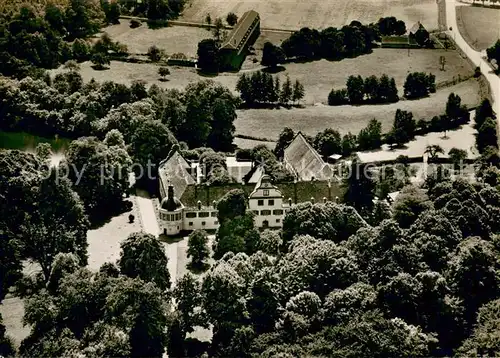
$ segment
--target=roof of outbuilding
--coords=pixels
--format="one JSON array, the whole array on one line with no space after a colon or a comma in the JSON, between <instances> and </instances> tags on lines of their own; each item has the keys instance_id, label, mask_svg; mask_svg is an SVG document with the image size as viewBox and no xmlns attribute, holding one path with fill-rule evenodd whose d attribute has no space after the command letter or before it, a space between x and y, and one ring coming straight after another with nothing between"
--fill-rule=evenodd
<instances>
[{"instance_id":1,"label":"roof of outbuilding","mask_svg":"<svg viewBox=\"0 0 500 358\"><path fill-rule=\"evenodd\" d=\"M422 24L419 21L413 25L409 31L409 34L415 34L418 30L422 28L423 29L425 29Z\"/></svg>"},{"instance_id":2,"label":"roof of outbuilding","mask_svg":"<svg viewBox=\"0 0 500 358\"><path fill-rule=\"evenodd\" d=\"M222 44L221 48L226 49L233 49L238 50L241 48L241 44L246 38L247 32L250 28L256 18L259 19L259 15L255 10L250 10L245 12L240 19L228 36L224 43Z\"/></svg>"},{"instance_id":3,"label":"roof of outbuilding","mask_svg":"<svg viewBox=\"0 0 500 358\"><path fill-rule=\"evenodd\" d=\"M317 152L308 142L300 131L284 151L284 159L292 167L299 179L304 180L311 180L314 176L316 179L320 179L324 176L322 172L326 164Z\"/></svg>"}]
</instances>

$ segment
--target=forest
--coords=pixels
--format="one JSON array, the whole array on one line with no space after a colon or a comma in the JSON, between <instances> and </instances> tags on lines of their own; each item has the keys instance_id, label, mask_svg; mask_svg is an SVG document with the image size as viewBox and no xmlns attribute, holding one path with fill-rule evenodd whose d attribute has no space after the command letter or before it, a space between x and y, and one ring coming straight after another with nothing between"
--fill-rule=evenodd
<instances>
[{"instance_id":1,"label":"forest","mask_svg":"<svg viewBox=\"0 0 500 358\"><path fill-rule=\"evenodd\" d=\"M173 283L162 241L141 231L122 238L119 260L103 264L97 272L89 270L88 231L125 208L130 185L128 174L150 163L156 165L176 150L210 168L204 185L226 184L232 180L224 169L224 153L234 151L236 109L245 101L289 103L303 98L301 83L288 81L284 98L270 75L241 78L242 100L210 79L191 84L182 90L166 90L137 81L128 86L111 82L83 81L76 62L89 59L92 54L126 50L104 36L92 46L84 40L106 22L113 22L118 13L107 6L91 8L85 0L70 0L67 10L47 6L41 15L24 7L0 20L0 69L8 77L0 81L0 130L26 132L50 137L57 136L73 139L63 160L58 167L49 166L50 145L39 145L33 153L0 149L0 303L8 295L20 296L24 303L23 321L29 328L29 334L16 348L0 319L0 357L161 357L165 352L170 357L475 357L500 355L500 165L495 113L485 98L474 115L478 156L475 182L459 177L461 160L448 167L435 160L421 186L411 185L408 158L399 157L397 169L389 166L374 169L352 157L340 182L343 195L337 200L293 204L280 230L256 229L244 191L233 189L216 202L220 227L216 232L193 231L188 237L188 272ZM391 133L381 134L381 123L373 119L359 134L341 134L330 127L307 140L323 156L381 147L382 142L402 146L418 133L450 130L470 120L459 96L451 94L446 105L446 114L417 124L410 112L397 110ZM286 56L339 58L369 52L375 29L386 35L404 33L405 24L389 18L365 27L355 22L341 29L300 30L282 44ZM293 182L294 176L279 163L285 149L295 136L294 130L285 127L273 151L263 146L235 152L238 157L260 161L274 182ZM126 11L160 21L174 17L183 9L180 1L147 0L144 5ZM432 91L433 79L417 73L409 78L414 84L405 89L407 97L418 97ZM362 78L352 78L358 90L353 99L378 98L377 77L368 79L373 95L361 91ZM347 41L347 50L324 52L325 43ZM201 327L213 333L209 342L193 338L191 334ZM22 266L29 261L41 269L34 275L24 275ZM155 193L159 184L154 180L137 184ZM43 70L66 64L62 72L53 77ZM394 189L401 192L393 203L385 200ZM257 83L268 83L268 92L256 92Z\"/></svg>"},{"instance_id":2,"label":"forest","mask_svg":"<svg viewBox=\"0 0 500 358\"><path fill-rule=\"evenodd\" d=\"M172 357L200 356L285 357L307 356L362 357L493 356L499 352L499 260L500 170L496 167L485 166L481 181L473 184L463 179L450 180L439 165L422 188L406 185L394 204L373 200L378 183L366 177L345 177L342 203L304 203L295 205L285 218L282 230L260 230L254 229L252 215L246 211L246 196L240 189L229 192L217 203L220 225L213 247L208 246L207 232L195 231L189 237L190 272L183 276L171 287L165 252L157 239L145 233L134 234L122 241L120 260L104 264L97 273L85 268L87 258L86 233L89 227L84 198L76 195L70 180L54 180L57 170L42 166L43 150L34 155L15 151L2 151L0 155L2 164L1 189L10 205L2 205L2 298L10 289L25 298L26 306L24 319L31 327L31 332L17 352L22 356L66 356L78 353L93 357L116 356L160 356L165 351ZM21 260L30 258L43 268L37 277L22 277ZM211 327L214 335L209 343L186 337L196 327ZM117 149L123 142L117 133L107 135L103 145ZM5 356L14 355L7 338L1 337L0 353Z\"/></svg>"}]
</instances>

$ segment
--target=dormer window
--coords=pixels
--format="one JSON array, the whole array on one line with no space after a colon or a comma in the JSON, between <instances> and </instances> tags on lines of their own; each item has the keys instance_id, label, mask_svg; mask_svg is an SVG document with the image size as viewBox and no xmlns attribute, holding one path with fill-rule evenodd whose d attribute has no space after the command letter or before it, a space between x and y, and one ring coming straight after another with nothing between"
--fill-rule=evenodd
<instances>
[{"instance_id":1,"label":"dormer window","mask_svg":"<svg viewBox=\"0 0 500 358\"><path fill-rule=\"evenodd\" d=\"M268 189L264 189L263 191L263 195L265 196L269 196L269 190Z\"/></svg>"}]
</instances>

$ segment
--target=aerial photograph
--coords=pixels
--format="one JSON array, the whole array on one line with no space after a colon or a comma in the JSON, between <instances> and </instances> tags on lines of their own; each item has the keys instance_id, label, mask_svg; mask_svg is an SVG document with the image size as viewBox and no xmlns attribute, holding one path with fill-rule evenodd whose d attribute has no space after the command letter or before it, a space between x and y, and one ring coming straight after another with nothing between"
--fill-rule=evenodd
<instances>
[{"instance_id":1,"label":"aerial photograph","mask_svg":"<svg viewBox=\"0 0 500 358\"><path fill-rule=\"evenodd\" d=\"M500 0L0 0L0 358L185 358L355 358L500 357Z\"/></svg>"}]
</instances>

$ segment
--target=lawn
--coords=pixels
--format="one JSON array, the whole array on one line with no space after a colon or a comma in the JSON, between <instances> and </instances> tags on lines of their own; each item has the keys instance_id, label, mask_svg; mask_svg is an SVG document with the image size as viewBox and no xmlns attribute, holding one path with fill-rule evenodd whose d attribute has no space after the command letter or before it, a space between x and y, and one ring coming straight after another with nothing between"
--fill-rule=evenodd
<instances>
[{"instance_id":1,"label":"lawn","mask_svg":"<svg viewBox=\"0 0 500 358\"><path fill-rule=\"evenodd\" d=\"M471 47L477 50L483 50L494 44L500 37L500 9L461 5L456 7L456 13L458 26L461 34Z\"/></svg>"},{"instance_id":2,"label":"lawn","mask_svg":"<svg viewBox=\"0 0 500 358\"><path fill-rule=\"evenodd\" d=\"M7 295L0 305L0 313L3 319L3 323L6 328L6 332L9 337L13 339L15 346L18 347L23 339L29 334L31 328L23 326L22 322L22 318L24 314L24 305L23 301L19 298L11 295Z\"/></svg>"},{"instance_id":3,"label":"lawn","mask_svg":"<svg viewBox=\"0 0 500 358\"><path fill-rule=\"evenodd\" d=\"M273 139L277 139L284 126L290 127L296 131L302 131L308 134L313 135L322 130L329 127L337 129L342 133L350 132L357 133L366 126L371 119L375 118L382 122L383 131L387 131L392 127L395 111L399 109L411 111L416 119L430 119L434 116L444 113L448 95L453 92L459 95L462 99L462 103L471 107L477 105L480 101L478 81L472 79L450 87L444 88L427 98L414 101L401 101L397 103L385 105L361 106L332 106L320 105L301 108L272 110L266 109L238 110L238 117L235 123L237 134L251 135L257 137L263 137Z\"/></svg>"},{"instance_id":4,"label":"lawn","mask_svg":"<svg viewBox=\"0 0 500 358\"><path fill-rule=\"evenodd\" d=\"M121 20L121 24L105 27L102 31L108 33L114 41L118 41L127 45L129 53L136 54L142 54L147 53L148 48L154 45L164 50L169 55L176 53L183 53L189 57L196 56L198 42L204 39L212 37L212 33L206 29L197 27L177 26L172 26L154 30L149 28L145 22L141 27L133 29L129 27L129 20Z\"/></svg>"},{"instance_id":5,"label":"lawn","mask_svg":"<svg viewBox=\"0 0 500 358\"><path fill-rule=\"evenodd\" d=\"M411 27L415 22L420 21L429 29L437 28L437 6L435 0L389 0L385 1L373 0L361 0L351 1L347 0L329 1L313 0L307 1L297 0L293 1L273 0L256 0L252 1L234 0L223 1L217 0L189 0L181 19L188 21L203 21L208 13L213 18L220 17L225 18L228 12L233 12L240 16L246 11L255 10L260 14L262 27L284 29L298 29L302 27L326 28L330 26L339 27L349 23L353 20L358 20L364 23L375 22L381 17L394 15L407 23L407 28Z\"/></svg>"},{"instance_id":6,"label":"lawn","mask_svg":"<svg viewBox=\"0 0 500 358\"><path fill-rule=\"evenodd\" d=\"M137 205L132 196L131 200L134 205L131 211L125 212L112 218L103 225L98 228L88 231L87 236L89 258L88 261L88 268L96 272L101 265L107 262L114 262L119 259L120 249L120 244L132 233L141 231L141 225L140 225ZM136 217L134 223L129 223L128 215L132 213Z\"/></svg>"}]
</instances>

